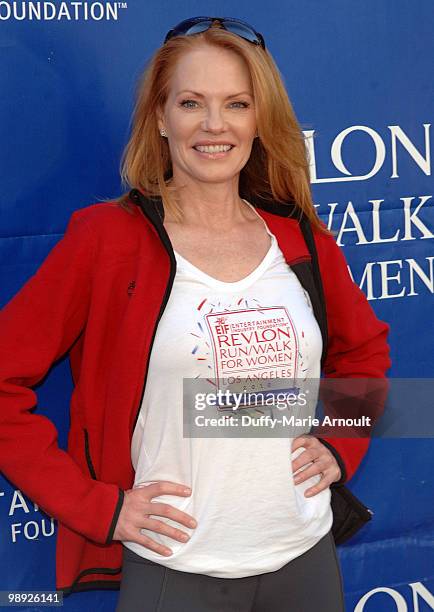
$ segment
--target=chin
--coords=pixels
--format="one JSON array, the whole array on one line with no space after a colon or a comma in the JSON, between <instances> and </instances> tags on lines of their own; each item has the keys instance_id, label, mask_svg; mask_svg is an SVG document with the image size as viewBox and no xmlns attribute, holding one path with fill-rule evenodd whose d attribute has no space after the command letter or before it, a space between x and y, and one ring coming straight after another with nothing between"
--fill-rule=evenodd
<instances>
[{"instance_id":1,"label":"chin","mask_svg":"<svg viewBox=\"0 0 434 612\"><path fill-rule=\"evenodd\" d=\"M223 169L224 168L205 169L201 168L201 169L190 170L188 173L192 178L197 180L204 181L209 180L213 181L217 180L221 181L230 180L239 172L235 167L233 170L227 168Z\"/></svg>"}]
</instances>

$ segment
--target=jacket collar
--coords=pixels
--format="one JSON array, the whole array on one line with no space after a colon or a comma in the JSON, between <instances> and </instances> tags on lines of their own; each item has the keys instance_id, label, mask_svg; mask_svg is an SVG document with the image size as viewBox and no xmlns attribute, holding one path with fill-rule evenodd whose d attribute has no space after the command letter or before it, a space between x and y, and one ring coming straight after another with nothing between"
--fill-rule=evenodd
<instances>
[{"instance_id":1,"label":"jacket collar","mask_svg":"<svg viewBox=\"0 0 434 612\"><path fill-rule=\"evenodd\" d=\"M264 211L281 217L292 218L300 217L300 211L293 202L283 203L268 200L258 196L249 200L254 207ZM152 210L155 216L156 214L155 220L159 219L159 223L164 221L164 209L161 197L157 196L149 197L145 196L141 191L136 188L132 188L129 193L129 198L143 209L145 207Z\"/></svg>"},{"instance_id":2,"label":"jacket collar","mask_svg":"<svg viewBox=\"0 0 434 612\"><path fill-rule=\"evenodd\" d=\"M285 204L256 197L249 200L267 224L271 232L275 235L287 263L291 264L302 259L309 259L310 255L300 227L306 220L301 210L292 202ZM140 191L134 188L129 193L129 197L142 211L155 228L164 245L170 254L174 251L164 226L164 209L161 196L147 197ZM291 229L291 237L288 236Z\"/></svg>"}]
</instances>

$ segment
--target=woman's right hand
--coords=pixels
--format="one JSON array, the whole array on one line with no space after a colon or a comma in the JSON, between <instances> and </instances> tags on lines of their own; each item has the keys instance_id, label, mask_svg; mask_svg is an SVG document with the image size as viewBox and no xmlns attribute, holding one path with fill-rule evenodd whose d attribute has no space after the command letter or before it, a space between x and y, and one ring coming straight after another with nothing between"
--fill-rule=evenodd
<instances>
[{"instance_id":1,"label":"woman's right hand","mask_svg":"<svg viewBox=\"0 0 434 612\"><path fill-rule=\"evenodd\" d=\"M140 529L145 529L159 533L184 543L191 537L183 531L170 526L164 522L150 517L150 515L161 516L186 526L191 529L196 527L197 523L193 517L169 504L151 501L153 497L164 495L189 496L192 492L187 486L168 481L160 481L155 483L131 489L125 491L124 499L112 540L118 540L135 542L163 556L169 556L173 553L170 548L159 544L149 537L141 533Z\"/></svg>"}]
</instances>

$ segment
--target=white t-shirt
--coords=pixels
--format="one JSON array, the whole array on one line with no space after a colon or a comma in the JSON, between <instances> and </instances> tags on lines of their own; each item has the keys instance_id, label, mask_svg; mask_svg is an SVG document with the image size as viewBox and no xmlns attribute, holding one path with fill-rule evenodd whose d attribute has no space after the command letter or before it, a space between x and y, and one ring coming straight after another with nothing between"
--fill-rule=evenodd
<instances>
[{"instance_id":1,"label":"white t-shirt","mask_svg":"<svg viewBox=\"0 0 434 612\"><path fill-rule=\"evenodd\" d=\"M269 251L256 269L241 281L228 283L210 277L176 253L177 270L170 298L158 326L151 354L146 387L132 442L131 453L135 474L135 486L143 486L159 480L167 480L190 486L193 492L189 498L170 495L157 496L152 500L168 503L193 516L199 525L193 530L163 517L156 518L189 533L190 541L183 543L148 530L141 532L174 551L170 557L165 557L133 542L123 542L127 547L139 555L173 569L225 578L237 578L275 571L316 544L331 528L330 488L310 498L303 497L304 491L320 480L318 475L294 486L291 462L303 449L291 453L291 437L214 437L183 437L183 379L201 378L205 384L232 380L238 376L252 389L262 388L275 377L319 378L322 343L320 330L312 311L309 297L284 259L275 237L266 227L271 239Z\"/></svg>"}]
</instances>

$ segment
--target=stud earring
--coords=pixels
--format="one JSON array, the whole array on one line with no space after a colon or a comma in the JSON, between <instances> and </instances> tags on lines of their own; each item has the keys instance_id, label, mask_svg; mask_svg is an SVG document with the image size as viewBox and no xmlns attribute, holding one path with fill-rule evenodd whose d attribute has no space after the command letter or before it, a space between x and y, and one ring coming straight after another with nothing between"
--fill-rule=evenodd
<instances>
[{"instance_id":1,"label":"stud earring","mask_svg":"<svg viewBox=\"0 0 434 612\"><path fill-rule=\"evenodd\" d=\"M160 130L160 135L164 137L167 137L167 134L165 130L163 129Z\"/></svg>"}]
</instances>

